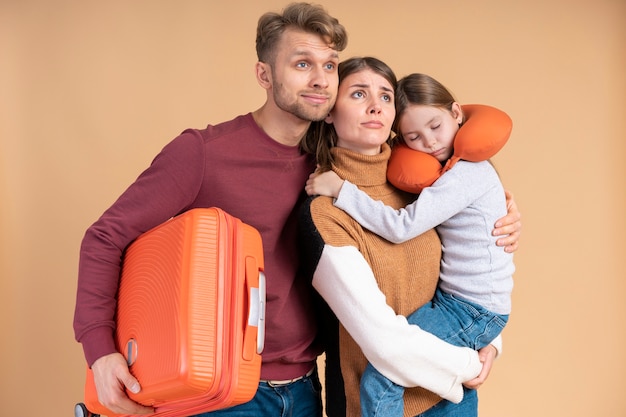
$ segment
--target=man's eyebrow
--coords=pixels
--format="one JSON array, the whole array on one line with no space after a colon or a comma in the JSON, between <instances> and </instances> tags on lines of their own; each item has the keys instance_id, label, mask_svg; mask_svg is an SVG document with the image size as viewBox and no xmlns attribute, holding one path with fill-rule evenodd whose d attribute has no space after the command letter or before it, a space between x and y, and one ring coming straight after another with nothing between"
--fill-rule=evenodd
<instances>
[{"instance_id":1,"label":"man's eyebrow","mask_svg":"<svg viewBox=\"0 0 626 417\"><path fill-rule=\"evenodd\" d=\"M314 56L314 55L310 50L306 49L302 49L300 50L296 50L290 55L294 57L298 57L302 56L303 57ZM338 60L339 58L339 54L335 51L326 58L329 60Z\"/></svg>"}]
</instances>

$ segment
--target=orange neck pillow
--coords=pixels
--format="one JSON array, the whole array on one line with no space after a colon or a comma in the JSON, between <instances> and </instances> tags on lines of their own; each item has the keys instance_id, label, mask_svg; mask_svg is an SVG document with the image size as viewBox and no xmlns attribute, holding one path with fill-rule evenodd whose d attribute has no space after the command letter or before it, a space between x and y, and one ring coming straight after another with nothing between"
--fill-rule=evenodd
<instances>
[{"instance_id":1,"label":"orange neck pillow","mask_svg":"<svg viewBox=\"0 0 626 417\"><path fill-rule=\"evenodd\" d=\"M492 106L474 104L461 106L466 120L457 133L454 140L454 150L453 155L443 167L437 159L429 154L413 150L403 143L399 143L393 147L388 165L387 176L389 182L399 189L416 194L426 187L430 186L445 172L461 159L472 162L484 161L492 157L502 148L509 138L512 128L512 119L504 112Z\"/></svg>"}]
</instances>

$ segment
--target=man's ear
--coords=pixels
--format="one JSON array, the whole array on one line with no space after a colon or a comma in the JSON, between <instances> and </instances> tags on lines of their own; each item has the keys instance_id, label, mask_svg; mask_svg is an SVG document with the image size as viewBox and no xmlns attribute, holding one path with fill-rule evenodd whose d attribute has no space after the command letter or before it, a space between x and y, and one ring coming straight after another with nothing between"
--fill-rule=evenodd
<instances>
[{"instance_id":1,"label":"man's ear","mask_svg":"<svg viewBox=\"0 0 626 417\"><path fill-rule=\"evenodd\" d=\"M259 61L255 64L255 72L257 80L261 87L267 90L271 88L272 86L271 69L269 64Z\"/></svg>"}]
</instances>

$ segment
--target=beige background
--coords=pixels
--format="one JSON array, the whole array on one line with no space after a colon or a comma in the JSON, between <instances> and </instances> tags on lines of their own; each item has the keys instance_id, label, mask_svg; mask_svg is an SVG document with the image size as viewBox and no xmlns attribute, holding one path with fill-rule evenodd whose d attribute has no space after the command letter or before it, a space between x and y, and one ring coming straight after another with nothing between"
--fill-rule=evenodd
<instances>
[{"instance_id":1,"label":"beige background","mask_svg":"<svg viewBox=\"0 0 626 417\"><path fill-rule=\"evenodd\" d=\"M386 60L401 77L410 72L427 72L444 82L463 103L488 103L508 111L516 124L510 142L495 160L506 186L514 192L523 216L524 230L517 262L514 312L505 333L505 351L481 393L480 416L626 416L626 366L624 356L626 337L625 198L626 4L623 0L411 1L332 0L326 7L346 25L352 39L343 57L366 54ZM79 244L84 231L150 161L162 146L186 127L202 127L259 107L265 95L253 78L255 21L264 11L282 9L286 1L195 1L94 1L0 0L0 295L0 417L71 415L74 402L81 400L84 364L80 346L73 339L72 323Z\"/></svg>"}]
</instances>

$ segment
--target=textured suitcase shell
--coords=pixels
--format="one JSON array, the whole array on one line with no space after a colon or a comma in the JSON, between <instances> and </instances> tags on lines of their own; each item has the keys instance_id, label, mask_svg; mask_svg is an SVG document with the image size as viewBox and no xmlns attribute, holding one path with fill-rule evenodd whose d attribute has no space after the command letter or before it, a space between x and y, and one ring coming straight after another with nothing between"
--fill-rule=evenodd
<instances>
[{"instance_id":1,"label":"textured suitcase shell","mask_svg":"<svg viewBox=\"0 0 626 417\"><path fill-rule=\"evenodd\" d=\"M130 398L142 404L156 407L156 416L173 417L196 414L236 405L251 400L258 386L264 337L265 286L262 244L258 231L218 208L197 208L179 215L143 234L126 249L123 262L118 299L116 341L118 350L126 357L131 373L139 380L142 390L137 394L128 393ZM89 369L85 391L85 404L90 412L116 416L98 403L92 376Z\"/></svg>"}]
</instances>

